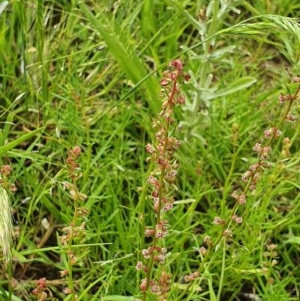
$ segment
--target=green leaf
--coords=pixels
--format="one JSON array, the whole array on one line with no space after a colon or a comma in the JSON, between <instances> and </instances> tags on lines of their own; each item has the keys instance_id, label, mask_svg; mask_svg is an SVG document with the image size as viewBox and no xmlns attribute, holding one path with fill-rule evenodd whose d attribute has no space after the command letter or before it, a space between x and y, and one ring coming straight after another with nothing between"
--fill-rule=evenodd
<instances>
[{"instance_id":1,"label":"green leaf","mask_svg":"<svg viewBox=\"0 0 300 301\"><path fill-rule=\"evenodd\" d=\"M296 244L300 245L300 236L293 236L295 237L291 237L284 243Z\"/></svg>"},{"instance_id":2,"label":"green leaf","mask_svg":"<svg viewBox=\"0 0 300 301\"><path fill-rule=\"evenodd\" d=\"M209 100L210 99L221 97L232 94L236 92L244 89L247 88L252 85L256 82L256 79L252 77L243 77L232 83L225 88L217 91L214 93L208 94L208 95L204 97Z\"/></svg>"},{"instance_id":3,"label":"green leaf","mask_svg":"<svg viewBox=\"0 0 300 301\"><path fill-rule=\"evenodd\" d=\"M4 295L5 297L5 299L2 300L8 300L10 299L8 299L9 293L3 290L0 291L0 296L2 296ZM22 301L21 299L14 295L12 295L11 298L12 301ZM0 297L1 300L3 299Z\"/></svg>"},{"instance_id":4,"label":"green leaf","mask_svg":"<svg viewBox=\"0 0 300 301\"><path fill-rule=\"evenodd\" d=\"M3 146L0 146L0 156L1 156L8 151L12 149L23 142L29 139L35 135L43 129L44 128L39 128L24 135L8 143Z\"/></svg>"},{"instance_id":5,"label":"green leaf","mask_svg":"<svg viewBox=\"0 0 300 301\"><path fill-rule=\"evenodd\" d=\"M107 296L103 297L103 300L106 301L133 301L137 299L133 297L120 296L118 295L110 295L112 296Z\"/></svg>"}]
</instances>

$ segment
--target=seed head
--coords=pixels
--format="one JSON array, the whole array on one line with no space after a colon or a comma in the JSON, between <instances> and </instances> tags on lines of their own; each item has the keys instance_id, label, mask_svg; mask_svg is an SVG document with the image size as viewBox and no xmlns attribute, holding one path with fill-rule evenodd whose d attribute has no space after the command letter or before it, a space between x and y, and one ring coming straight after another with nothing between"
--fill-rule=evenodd
<instances>
[{"instance_id":1,"label":"seed head","mask_svg":"<svg viewBox=\"0 0 300 301\"><path fill-rule=\"evenodd\" d=\"M10 206L8 194L4 188L0 187L0 245L2 249L3 253L4 260L7 262L11 260L11 250L13 231L11 216L11 208Z\"/></svg>"}]
</instances>

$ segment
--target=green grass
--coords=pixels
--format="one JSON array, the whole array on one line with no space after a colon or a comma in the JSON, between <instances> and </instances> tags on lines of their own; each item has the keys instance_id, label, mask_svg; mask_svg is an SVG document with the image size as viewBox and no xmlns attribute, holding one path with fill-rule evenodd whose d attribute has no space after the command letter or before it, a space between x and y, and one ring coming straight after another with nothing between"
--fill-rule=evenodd
<instances>
[{"instance_id":1,"label":"green grass","mask_svg":"<svg viewBox=\"0 0 300 301\"><path fill-rule=\"evenodd\" d=\"M38 300L32 294L37 280L46 276L52 296L46 300L75 300L62 292L69 283L58 274L69 266L65 247L58 243L58 237L63 235L62 229L70 224L74 216L74 203L63 183L70 182L66 165L69 150L78 145L83 149L79 162L82 175L75 185L88 197L82 204L89 212L81 221L85 221L85 235L70 246L78 260L70 276L80 300L129 301L140 297L139 284L144 276L134 268L141 257L141 251L148 243L143 234L144 222L147 226L155 221L150 202L144 203L146 181L149 167L146 161L145 145L153 139L152 120L160 110L160 78L170 60L180 57L192 79L182 88L186 97L186 104L175 111L177 126L173 134L182 142L175 155L179 164L175 207L166 215L171 227L164 243L168 250L165 267L172 272L172 286L168 300L242 301L247 299L246 294L253 294L265 301L300 300L299 242L300 134L299 122L282 124L283 135L273 143L269 161L271 165L259 181L255 194L248 197L247 204L237 212L243 217L243 224L233 226L233 237L229 244L220 243L202 268L200 276L190 285L184 282L184 276L197 271L202 261L198 251L206 234L216 240L222 228L212 224L215 216L227 217L235 202L230 196L233 190L242 187L241 175L258 159L252 149L256 142L262 142L264 130L279 123L286 107L279 104L278 94L296 91L296 85L291 83L291 75L300 75L300 27L298 22L300 5L298 0L252 1L197 0L93 1L10 1L0 15L0 142L1 164L13 167L10 182L16 185L18 191L9 194L12 207L20 224L14 226L13 261L10 267L1 264L0 300ZM265 253L271 243L277 244L277 265L270 265L272 258ZM283 156L283 137L290 138L289 155ZM300 118L299 98L293 105L292 113ZM42 225L43 220L49 222L49 228Z\"/></svg>"}]
</instances>

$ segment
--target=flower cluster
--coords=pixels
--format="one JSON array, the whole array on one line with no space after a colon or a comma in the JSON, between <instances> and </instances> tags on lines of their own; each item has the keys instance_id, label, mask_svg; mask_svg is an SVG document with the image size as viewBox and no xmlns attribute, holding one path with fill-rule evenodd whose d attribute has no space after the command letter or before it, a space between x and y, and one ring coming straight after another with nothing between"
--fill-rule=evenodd
<instances>
[{"instance_id":1,"label":"flower cluster","mask_svg":"<svg viewBox=\"0 0 300 301\"><path fill-rule=\"evenodd\" d=\"M79 166L77 162L77 159L80 157L81 153L81 149L79 146L75 146L73 149L69 150L68 155L68 159L67 157L66 163L69 173L70 178L73 180L75 180L79 178L80 176L79 170Z\"/></svg>"},{"instance_id":2,"label":"flower cluster","mask_svg":"<svg viewBox=\"0 0 300 301\"><path fill-rule=\"evenodd\" d=\"M9 191L14 192L16 192L17 189L14 183L10 183L9 181L12 170L11 166L9 165L3 165L0 169L0 186L4 188Z\"/></svg>"},{"instance_id":3,"label":"flower cluster","mask_svg":"<svg viewBox=\"0 0 300 301\"><path fill-rule=\"evenodd\" d=\"M45 301L47 299L48 295L46 291L47 289L47 283L46 278L42 278L36 281L36 286L33 290L32 293L38 300L39 301Z\"/></svg>"},{"instance_id":4,"label":"flower cluster","mask_svg":"<svg viewBox=\"0 0 300 301\"><path fill-rule=\"evenodd\" d=\"M199 277L200 275L201 274L197 271L194 272L190 274L185 276L184 278L185 282L188 282L193 281Z\"/></svg>"},{"instance_id":5,"label":"flower cluster","mask_svg":"<svg viewBox=\"0 0 300 301\"><path fill-rule=\"evenodd\" d=\"M269 284L273 284L274 280L271 275L272 273L271 271L273 267L277 265L278 263L278 255L276 251L277 245L272 243L267 245L267 252L266 250L263 254L263 256L265 259L266 260L261 263L262 267L262 269L266 278L266 279Z\"/></svg>"},{"instance_id":6,"label":"flower cluster","mask_svg":"<svg viewBox=\"0 0 300 301\"><path fill-rule=\"evenodd\" d=\"M63 288L64 293L69 295L73 294L74 299L76 296L74 286L74 282L72 278L72 268L78 261L78 257L74 253L72 248L72 244L77 240L84 237L86 231L85 228L85 222L81 220L88 214L88 210L85 207L83 202L86 200L87 196L80 191L77 183L81 176L81 172L79 167L78 160L81 154L81 148L78 146L74 146L68 153L68 157L66 161L66 168L71 182L63 182L63 188L69 192L69 195L73 202L73 219L68 226L64 227L61 232L65 233L59 237L60 242L63 248L66 249L66 255L68 260L65 269L60 272L61 277L68 277L68 287Z\"/></svg>"},{"instance_id":7,"label":"flower cluster","mask_svg":"<svg viewBox=\"0 0 300 301\"><path fill-rule=\"evenodd\" d=\"M246 202L246 194L244 193L239 193L239 192L235 190L231 195L231 197L232 197L237 200L239 204L245 204Z\"/></svg>"},{"instance_id":8,"label":"flower cluster","mask_svg":"<svg viewBox=\"0 0 300 301\"><path fill-rule=\"evenodd\" d=\"M147 278L144 278L141 283L140 288L143 291L150 289L150 290L153 294L161 296L160 300L165 301L167 301L166 296L170 288L171 282L171 278L169 274L163 271L160 276L158 281L151 280L148 282Z\"/></svg>"},{"instance_id":9,"label":"flower cluster","mask_svg":"<svg viewBox=\"0 0 300 301\"><path fill-rule=\"evenodd\" d=\"M172 125L174 121L173 112L175 106L184 104L184 97L180 90L182 83L188 80L189 76L183 73L183 65L180 60L174 60L169 64L169 69L163 72L163 77L160 83L162 88L161 95L164 99L160 111L157 118L153 123L153 128L155 129L154 142L146 145L146 150L149 155L146 161L150 161L154 167L147 180L147 183L150 188L149 200L151 200L153 210L156 217L156 222L154 226L146 227L144 235L147 237L152 237L152 245L146 249L142 250L142 254L146 263L138 262L135 268L147 274L141 283L140 288L143 293L143 300L146 300L147 291L159 296L159 300L166 300L166 295L169 289L171 276L163 270L155 280L153 278L153 268L164 263L165 256L168 250L160 246L160 240L167 236L168 232L168 221L163 218L163 214L172 209L174 203L174 199L172 195L173 190L173 186L176 180L177 170L177 163L173 156L180 143L176 138L171 136Z\"/></svg>"}]
</instances>

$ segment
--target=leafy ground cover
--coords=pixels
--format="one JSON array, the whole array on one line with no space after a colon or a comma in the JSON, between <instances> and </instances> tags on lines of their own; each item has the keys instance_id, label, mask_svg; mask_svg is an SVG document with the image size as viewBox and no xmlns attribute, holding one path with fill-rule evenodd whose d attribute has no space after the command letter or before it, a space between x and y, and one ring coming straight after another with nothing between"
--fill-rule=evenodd
<instances>
[{"instance_id":1,"label":"leafy ground cover","mask_svg":"<svg viewBox=\"0 0 300 301\"><path fill-rule=\"evenodd\" d=\"M3 259L1 265L0 300L102 300L109 301L147 300L274 301L300 300L299 159L299 122L281 122L288 114L292 120L300 114L299 100L300 48L299 1L188 0L50 1L30 1L20 0L0 3L0 103L1 205L0 228ZM160 83L164 70L170 70L169 62L179 58L184 64L184 71L191 79L180 88L186 103L174 109L175 124L168 134L181 141L175 155L177 176L172 192L175 200L173 209L165 213L169 226L162 243L166 251L164 264L153 271L153 278L165 271L171 275L167 297L140 289L144 274L136 269L137 262L144 261L141 251L151 245L151 238L144 236L145 227L156 223L148 188L148 179L154 165L148 162L145 146L155 139L154 123L163 101ZM259 178L252 191L242 179L251 165L256 164L262 157L253 148L257 143L268 146L272 142ZM231 195L235 191L244 191L246 186L247 203L237 207L237 200ZM264 130L278 128L282 133L278 138L265 141ZM10 221L14 223L12 245L6 235ZM8 200L11 207L11 213L4 210ZM290 95L295 96L293 101L284 98Z\"/></svg>"}]
</instances>

